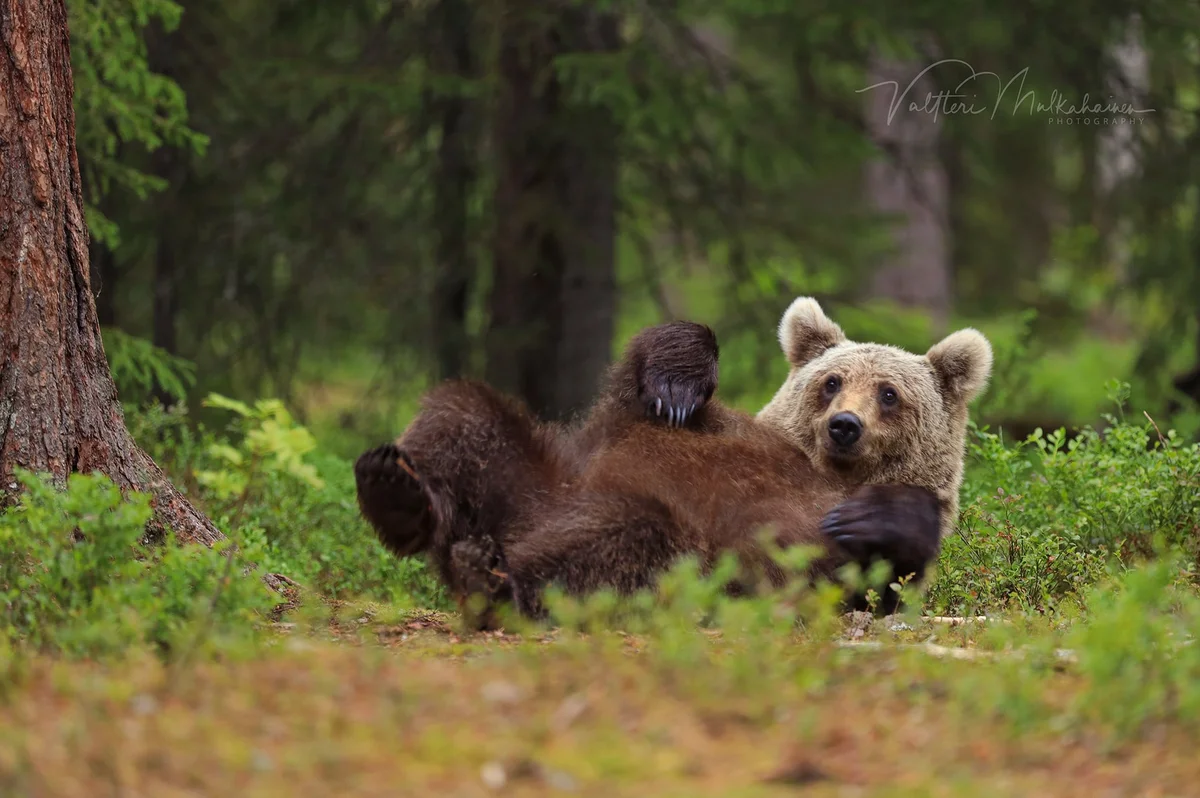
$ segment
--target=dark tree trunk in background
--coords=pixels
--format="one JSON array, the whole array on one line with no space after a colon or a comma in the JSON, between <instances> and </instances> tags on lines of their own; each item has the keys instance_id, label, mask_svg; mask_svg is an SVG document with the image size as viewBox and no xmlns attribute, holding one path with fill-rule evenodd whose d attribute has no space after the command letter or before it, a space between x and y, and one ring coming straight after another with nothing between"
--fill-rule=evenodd
<instances>
[{"instance_id":1,"label":"dark tree trunk in background","mask_svg":"<svg viewBox=\"0 0 1200 798\"><path fill-rule=\"evenodd\" d=\"M178 354L177 331L181 275L178 256L178 244L169 227L158 231L154 257L151 343L173 355ZM171 218L171 207L177 204L178 194L186 177L186 170L178 152L168 146L164 146L154 153L152 160L154 173L168 183L167 187L153 200L162 208L166 218ZM156 397L165 404L170 400L168 395L156 389Z\"/></svg>"},{"instance_id":2,"label":"dark tree trunk in background","mask_svg":"<svg viewBox=\"0 0 1200 798\"><path fill-rule=\"evenodd\" d=\"M157 524L171 526L180 539L210 544L222 538L220 532L175 490L152 460L135 445L126 428L100 338L96 308L89 286L89 235L85 224L74 128L73 91L65 0L0 0L0 359L0 477L4 496L11 500L14 466L49 473L61 481L71 472L101 471L124 489L148 490L153 496Z\"/></svg>"},{"instance_id":3,"label":"dark tree trunk in background","mask_svg":"<svg viewBox=\"0 0 1200 798\"><path fill-rule=\"evenodd\" d=\"M113 251L106 245L94 240L90 243L90 279L97 311L98 322L101 327L117 327L115 295L117 276L116 260Z\"/></svg>"},{"instance_id":4,"label":"dark tree trunk in background","mask_svg":"<svg viewBox=\"0 0 1200 798\"><path fill-rule=\"evenodd\" d=\"M883 148L885 155L866 164L865 179L867 201L874 211L899 217L894 229L895 252L881 264L870 287L870 295L890 299L902 305L927 311L939 327L946 324L952 304L949 234L950 228L948 178L939 158L940 120L932 111L909 110L910 101L922 106L928 94L937 92L932 78L926 74L908 91L889 121L893 92L888 85L867 92L866 125L874 141ZM875 57L870 65L867 86L886 81L897 81L901 95L927 63L901 63Z\"/></svg>"},{"instance_id":5,"label":"dark tree trunk in background","mask_svg":"<svg viewBox=\"0 0 1200 798\"><path fill-rule=\"evenodd\" d=\"M1130 199L1137 195L1129 188L1136 185L1142 175L1141 132L1130 123L1099 126L1095 149L1095 188L1097 195L1093 221L1105 246L1104 260L1111 264L1116 279L1122 283L1126 280L1133 254L1131 244L1135 232L1127 212ZM1128 21L1124 37L1107 47L1108 65L1106 102L1128 103L1135 108L1146 108L1150 85L1149 57L1142 35L1140 17L1135 13ZM1091 309L1088 330L1098 336L1124 335L1129 333L1115 309L1102 306Z\"/></svg>"},{"instance_id":6,"label":"dark tree trunk in background","mask_svg":"<svg viewBox=\"0 0 1200 798\"><path fill-rule=\"evenodd\" d=\"M565 267L560 290L562 314L561 333L557 351L555 411L562 415L583 411L594 399L599 388L599 379L611 360L617 295L615 264L619 129L608 108L594 106L576 109L570 117L571 136L565 144L563 156L566 191L565 204L568 214L564 235ZM593 14L580 21L583 49L613 52L619 48L618 19L612 15Z\"/></svg>"},{"instance_id":7,"label":"dark tree trunk in background","mask_svg":"<svg viewBox=\"0 0 1200 798\"><path fill-rule=\"evenodd\" d=\"M177 262L172 242L169 237L163 236L157 243L153 289L152 344L172 354L177 354L176 325L176 317L178 310L177 277Z\"/></svg>"},{"instance_id":8,"label":"dark tree trunk in background","mask_svg":"<svg viewBox=\"0 0 1200 798\"><path fill-rule=\"evenodd\" d=\"M498 387L521 395L543 417L563 418L584 408L596 394L600 377L611 356L615 302L614 252L618 127L607 110L568 97L554 74L554 58L567 53L615 51L619 45L617 19L587 7L535 5L526 0L505 8L500 58L501 94L496 130L498 168L492 293L490 299L491 328L487 337L487 378Z\"/></svg>"},{"instance_id":9,"label":"dark tree trunk in background","mask_svg":"<svg viewBox=\"0 0 1200 798\"><path fill-rule=\"evenodd\" d=\"M1128 183L1136 178L1141 170L1140 142L1135 127L1130 124L1116 124L1101 127L1097 137L1096 158L1096 186L1102 206L1109 210ZM1144 107L1149 89L1149 70L1148 55L1142 38L1139 18L1135 15L1130 19L1124 39L1109 46L1110 72L1106 77L1108 95L1103 102L1128 103L1134 107ZM1113 231L1105 224L1101 232L1126 237L1128 230ZM1126 256L1123 240L1118 260L1123 266ZM1110 210L1105 216L1115 216Z\"/></svg>"},{"instance_id":10,"label":"dark tree trunk in background","mask_svg":"<svg viewBox=\"0 0 1200 798\"><path fill-rule=\"evenodd\" d=\"M177 319L182 276L178 263L178 243L170 228L158 230L154 265L152 315L152 344L172 354L178 354L177 339ZM185 159L177 149L169 145L163 145L151 156L151 169L156 176L166 182L166 188L155 196L154 201L164 219L173 218L179 195L187 178L187 167ZM148 64L155 73L177 80L179 76L176 61L177 35L163 29L159 21L148 29L146 39ZM166 397L160 393L159 398L165 401Z\"/></svg>"},{"instance_id":11,"label":"dark tree trunk in background","mask_svg":"<svg viewBox=\"0 0 1200 798\"><path fill-rule=\"evenodd\" d=\"M183 283L184 274L180 264L181 249L177 232L169 226L156 231L152 288L152 309L151 342L157 347L173 355L178 355L177 317L180 311L180 296L185 287ZM179 196L187 179L186 161L177 149L165 144L152 155L153 173L168 184L154 199L165 219L174 218ZM171 396L158 387L154 396L165 405L172 401ZM152 46L150 52L152 59L156 48ZM164 69L158 69L162 74L170 74Z\"/></svg>"},{"instance_id":12,"label":"dark tree trunk in background","mask_svg":"<svg viewBox=\"0 0 1200 798\"><path fill-rule=\"evenodd\" d=\"M158 238L155 255L155 267L152 287L153 293L152 316L152 344L173 355L178 353L176 317L179 311L179 274L175 240L165 231ZM157 383L152 394L154 399L164 407L168 407L178 400Z\"/></svg>"},{"instance_id":13,"label":"dark tree trunk in background","mask_svg":"<svg viewBox=\"0 0 1200 798\"><path fill-rule=\"evenodd\" d=\"M469 213L470 199L478 178L478 103L455 90L434 99L434 106L441 132L434 189L437 250L437 271L433 287L432 331L439 379L457 378L463 374L469 355L466 316L475 269L472 255ZM433 9L433 61L439 74L463 82L477 78L472 48L472 10L469 0L438 0Z\"/></svg>"}]
</instances>

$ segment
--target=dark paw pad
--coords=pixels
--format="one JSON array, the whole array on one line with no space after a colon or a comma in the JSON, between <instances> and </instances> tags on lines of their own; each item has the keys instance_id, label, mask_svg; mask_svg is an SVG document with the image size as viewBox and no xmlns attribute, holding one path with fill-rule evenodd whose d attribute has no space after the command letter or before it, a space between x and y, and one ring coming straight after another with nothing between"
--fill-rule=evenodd
<instances>
[{"instance_id":1,"label":"dark paw pad","mask_svg":"<svg viewBox=\"0 0 1200 798\"><path fill-rule=\"evenodd\" d=\"M375 529L380 539L388 549L398 556L408 556L425 549L434 525L431 500L424 483L408 454L391 442L364 452L356 461L354 467L358 501L364 516Z\"/></svg>"},{"instance_id":2,"label":"dark paw pad","mask_svg":"<svg viewBox=\"0 0 1200 798\"><path fill-rule=\"evenodd\" d=\"M459 593L460 603L468 597L483 595L486 599L485 609L481 614L486 623L494 622L494 607L501 602L511 602L519 613L529 619L539 620L545 618L545 610L541 602L539 592L533 585L521 583L512 573L503 552L489 535L477 539L465 540L454 544L451 549L451 568L456 589Z\"/></svg>"},{"instance_id":3,"label":"dark paw pad","mask_svg":"<svg viewBox=\"0 0 1200 798\"><path fill-rule=\"evenodd\" d=\"M420 480L409 456L394 443L387 443L366 451L356 460L354 468L357 484L359 488L408 482L419 483Z\"/></svg>"},{"instance_id":4,"label":"dark paw pad","mask_svg":"<svg viewBox=\"0 0 1200 798\"><path fill-rule=\"evenodd\" d=\"M499 628L500 622L497 611L499 605L513 598L514 593L503 553L489 536L480 539L460 541L451 546L450 563L453 584L464 621L468 627L477 630L489 630Z\"/></svg>"},{"instance_id":5,"label":"dark paw pad","mask_svg":"<svg viewBox=\"0 0 1200 798\"><path fill-rule=\"evenodd\" d=\"M465 595L480 594L493 597L503 591L508 581L507 564L503 554L489 535L479 539L459 541L451 548L451 567L459 590Z\"/></svg>"}]
</instances>

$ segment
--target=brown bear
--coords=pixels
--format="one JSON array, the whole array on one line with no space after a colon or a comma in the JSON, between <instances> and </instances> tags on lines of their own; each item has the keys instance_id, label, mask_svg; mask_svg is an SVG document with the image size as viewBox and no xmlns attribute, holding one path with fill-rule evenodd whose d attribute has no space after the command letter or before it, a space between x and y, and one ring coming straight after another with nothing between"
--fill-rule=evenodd
<instances>
[{"instance_id":1,"label":"brown bear","mask_svg":"<svg viewBox=\"0 0 1200 798\"><path fill-rule=\"evenodd\" d=\"M993 353L987 338L971 327L950 334L921 357L892 346L849 342L841 328L828 318L814 299L799 298L786 310L779 328L779 341L792 369L773 399L757 415L757 420L777 429L814 459L837 471L853 473L864 484L909 483L934 489L942 506L942 535L950 534L957 519L964 462L969 403L984 391L992 371ZM813 381L825 380L820 390L838 398L824 406ZM855 455L846 457L837 435L854 438L848 445Z\"/></svg>"},{"instance_id":2,"label":"brown bear","mask_svg":"<svg viewBox=\"0 0 1200 798\"><path fill-rule=\"evenodd\" d=\"M365 451L354 464L360 508L385 547L401 558L427 551L442 582L460 599L475 583L474 563L480 548L496 552L554 497L570 488L584 471L591 456L626 425L653 424L675 427L695 422L694 411L710 399L716 387L718 349L715 336L708 327L682 320L644 330L629 343L624 357L609 371L602 394L583 420L570 424L544 423L534 418L524 404L474 380L450 380L426 392L419 412L399 440Z\"/></svg>"},{"instance_id":3,"label":"brown bear","mask_svg":"<svg viewBox=\"0 0 1200 798\"><path fill-rule=\"evenodd\" d=\"M939 549L941 532L953 522L962 463L967 403L986 383L992 357L985 338L972 330L956 332L921 357L892 347L850 343L812 300L800 299L785 314L779 333L793 370L774 400L756 418L710 401L716 386L717 344L710 330L684 321L652 328L634 337L593 410L580 425L570 429L536 423L521 406L476 383L449 383L429 393L423 410L398 443L366 452L356 465L360 503L385 544L401 555L430 548L443 578L457 594L495 590L528 614L539 615L541 587L555 582L576 595L609 586L624 594L649 586L682 555L695 554L707 565L728 550L778 584L786 577L759 546L758 530L771 526L777 544L819 543L827 550L812 571L829 575L843 563L885 560L896 574L921 576Z\"/></svg>"}]
</instances>

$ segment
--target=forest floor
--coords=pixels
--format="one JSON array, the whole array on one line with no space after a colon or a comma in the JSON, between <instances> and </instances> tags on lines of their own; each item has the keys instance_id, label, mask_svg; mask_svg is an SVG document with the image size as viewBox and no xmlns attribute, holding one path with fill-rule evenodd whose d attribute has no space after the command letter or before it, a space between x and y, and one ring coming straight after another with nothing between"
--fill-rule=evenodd
<instances>
[{"instance_id":1,"label":"forest floor","mask_svg":"<svg viewBox=\"0 0 1200 798\"><path fill-rule=\"evenodd\" d=\"M350 606L322 629L282 623L253 651L167 664L149 655L118 663L65 662L46 658L0 663L0 794L36 796L434 796L438 795L733 796L992 796L1195 795L1200 779L1194 736L1167 723L1118 744L1073 715L1088 698L1087 679L1071 668L1069 656L1015 656L986 641L982 622L955 625L912 619L913 627L843 618L841 632L820 645L798 637L732 641L711 630L647 639L615 632L565 636L459 635L454 618L434 613L378 614Z\"/></svg>"}]
</instances>

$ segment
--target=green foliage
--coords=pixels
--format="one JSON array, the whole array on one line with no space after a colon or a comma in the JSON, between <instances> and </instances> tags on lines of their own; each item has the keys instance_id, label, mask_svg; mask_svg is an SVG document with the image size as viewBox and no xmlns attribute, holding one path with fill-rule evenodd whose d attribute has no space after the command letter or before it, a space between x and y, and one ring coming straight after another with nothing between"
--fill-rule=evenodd
<instances>
[{"instance_id":1,"label":"green foliage","mask_svg":"<svg viewBox=\"0 0 1200 798\"><path fill-rule=\"evenodd\" d=\"M151 513L148 496L136 493L125 499L109 479L100 475L71 475L65 492L56 490L48 480L22 471L18 476L25 490L20 504L0 515L0 585L3 596L4 636L11 643L78 656L117 655L130 648L148 646L167 656L245 638L273 603L272 595L253 570L246 572L246 564L259 556L253 548L177 546L171 536L163 543L148 546L142 542Z\"/></svg>"},{"instance_id":2,"label":"green foliage","mask_svg":"<svg viewBox=\"0 0 1200 798\"><path fill-rule=\"evenodd\" d=\"M184 407L167 410L157 406L128 413L131 432L179 486L183 486L233 540L258 552L256 561L267 571L284 574L320 594L339 598L359 596L427 607L442 607L445 595L420 559L397 560L378 543L356 506L352 462L316 448L309 430L295 422L280 401L264 399L250 405L212 394L206 400L207 406L232 412L233 420L221 433L191 427Z\"/></svg>"},{"instance_id":3,"label":"green foliage","mask_svg":"<svg viewBox=\"0 0 1200 798\"><path fill-rule=\"evenodd\" d=\"M346 381L371 386L331 411L337 418L391 417L431 368L431 290L443 268L438 243L447 235L468 247L468 362L477 367L486 317L497 164L483 141L495 140L501 91L496 10L472 4L218 2L185 8L175 0L69 0L78 141L92 236L115 246L115 227L128 232L113 253L112 305L124 330L142 330L153 290L148 261L160 242L172 250L180 353L197 364L201 393L284 396L298 411L299 380L329 382L305 367L378 354L379 365ZM955 46L945 54L1008 80L1028 68L1024 89L1074 102L1105 91L1112 45L1128 32L1136 3L1099 6L1086 27L1053 3L1016 13L1001 6L952 10L944 4L681 3L612 2L600 6L620 18L621 40L615 52L565 51L546 72L561 81L561 102L550 125L579 145L596 143L598 106L617 122L620 154L616 268L622 273L621 308L653 296L651 318L684 314L714 322L733 355L723 363L729 396L750 406L778 367L769 346L750 346L796 292L813 293L845 304L844 324L873 340L924 341L917 322L860 303L890 237L883 222L863 212L862 164L878 154L862 115L871 56L918 58L914 32ZM989 322L1031 308L1038 311L1038 336L1055 358L1029 365L1031 388L993 422L1045 410L1045 425L1096 421L1094 370L1138 359L1138 375L1161 408L1195 334L1197 173L1194 8L1143 17L1141 32L1156 61L1143 102L1157 112L1124 129L1136 136L1144 168L1113 196L1096 187L1098 124L1070 124L1041 112L945 113L938 153L951 179L954 309ZM444 104L466 100L463 168L443 169ZM992 89L947 65L930 72L941 90L960 88L977 103L993 102ZM569 28L565 14L530 9L529 25ZM1021 24L1038 33L1015 42L1003 32ZM145 200L170 180L169 203ZM1063 365L1087 372L1081 380L1059 379ZM470 66L453 65L460 45ZM149 154L166 148L167 167ZM444 227L461 212L462 230Z\"/></svg>"},{"instance_id":4,"label":"green foliage","mask_svg":"<svg viewBox=\"0 0 1200 798\"><path fill-rule=\"evenodd\" d=\"M175 80L155 72L148 61L145 28L156 22L167 32L178 27L184 8L172 0L72 0L68 5L75 98L76 134L85 188L88 192L87 223L93 236L113 246L119 241L117 223L103 214L97 204L112 188L122 188L140 199L167 186L165 178L146 173L121 156L121 148L136 145L150 152L165 144L202 152L208 140L188 127L185 95Z\"/></svg>"},{"instance_id":5,"label":"green foliage","mask_svg":"<svg viewBox=\"0 0 1200 798\"><path fill-rule=\"evenodd\" d=\"M1194 632L1200 622L1200 599L1195 588L1195 561L1167 553L1099 581L1085 590L1078 614L1055 626L1023 622L1021 615L1013 615L1014 622L995 624L977 641L989 651L1007 654L993 667L955 682L962 708L977 719L981 712L1003 723L1002 729L1015 737L1047 729L1113 746L1142 737L1170 724L1195 734L1200 703L1200 653L1194 644Z\"/></svg>"},{"instance_id":6,"label":"green foliage","mask_svg":"<svg viewBox=\"0 0 1200 798\"><path fill-rule=\"evenodd\" d=\"M223 468L196 472L196 478L217 500L226 502L234 500L243 505L256 483L271 473L279 473L319 490L324 486L314 467L303 460L317 445L307 429L295 423L281 401L270 399L259 400L253 407L218 394L210 394L204 401L205 406L226 409L236 414L235 426L242 437L239 447L217 441L209 446L209 453Z\"/></svg>"},{"instance_id":7,"label":"green foliage","mask_svg":"<svg viewBox=\"0 0 1200 798\"><path fill-rule=\"evenodd\" d=\"M1073 708L1076 718L1084 724L1100 723L1117 738L1132 736L1154 723L1181 721L1193 729L1200 728L1200 652L1194 644L1194 633L1200 621L1200 600L1191 581L1196 563L1165 556L1133 570L1115 585L1104 584L1088 591L1088 619L1067 633L1066 644L1078 652L1078 669L1086 678L1086 687L1076 698Z\"/></svg>"},{"instance_id":8,"label":"green foliage","mask_svg":"<svg viewBox=\"0 0 1200 798\"><path fill-rule=\"evenodd\" d=\"M1200 445L1186 445L1172 432L1159 437L1154 426L1111 417L1103 433L1089 428L1070 440L1062 429L1048 435L1039 431L1014 445L984 428L972 427L961 524L948 540L923 605L931 611L950 614L1015 609L1043 612L1079 606L1087 590L1110 574L1153 554L1156 542L1197 555L1196 517L1200 517ZM259 547L267 570L284 573L328 595L372 597L415 606L445 607L446 595L419 558L395 559L379 545L357 509L351 462L319 448L308 431L293 420L279 401L261 401L251 405L211 395L205 404L233 412L234 422L221 434L190 431L184 411L155 408L130 414L132 430L180 484L186 485L235 540ZM605 617L636 625L648 609L646 595L630 603L601 598L586 613L569 600L562 604L564 624L582 628ZM1128 385L1112 394L1121 407L1128 398ZM910 597L920 607L921 595Z\"/></svg>"},{"instance_id":9,"label":"green foliage","mask_svg":"<svg viewBox=\"0 0 1200 798\"><path fill-rule=\"evenodd\" d=\"M1002 413L1017 414L1027 407L1030 399L1037 401L1044 397L1031 396L1032 367L1045 357L1045 347L1032 337L1032 326L1037 317L1036 311L1029 309L1009 319L993 319L990 328L985 332L993 349L994 359L991 379L985 393L973 406L971 411L974 418L985 418Z\"/></svg>"},{"instance_id":10,"label":"green foliage","mask_svg":"<svg viewBox=\"0 0 1200 798\"><path fill-rule=\"evenodd\" d=\"M964 510L957 533L946 541L937 579L930 595L931 606L941 611L971 613L980 608L1010 607L1041 611L1052 610L1062 601L1079 602L1087 589L1105 576L1111 567L1122 567L1154 554L1158 543L1195 559L1200 550L1196 518L1200 518L1200 444L1184 445L1172 430L1161 434L1151 421L1142 424L1109 416L1109 427L1102 433L1090 427L1071 439L1061 429L1046 436L1040 429L1023 442L1006 447L999 436L976 427L968 450L974 462L963 493ZM1128 394L1127 384L1113 389L1119 408Z\"/></svg>"},{"instance_id":11,"label":"green foliage","mask_svg":"<svg viewBox=\"0 0 1200 798\"><path fill-rule=\"evenodd\" d=\"M144 404L156 389L161 391L176 402L184 401L195 380L195 365L185 359L175 356L156 346L146 339L134 336L115 328L102 328L105 351L115 384L124 401L134 405Z\"/></svg>"}]
</instances>

